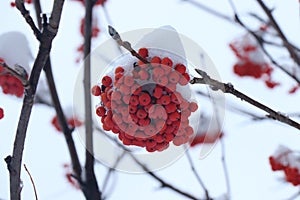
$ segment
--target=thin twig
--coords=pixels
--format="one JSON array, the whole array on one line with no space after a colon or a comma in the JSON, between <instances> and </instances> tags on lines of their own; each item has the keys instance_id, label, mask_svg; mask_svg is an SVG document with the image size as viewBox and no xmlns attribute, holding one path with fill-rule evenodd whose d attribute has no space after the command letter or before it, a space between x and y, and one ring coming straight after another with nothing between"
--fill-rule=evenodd
<instances>
[{"instance_id":1,"label":"thin twig","mask_svg":"<svg viewBox=\"0 0 300 200\"><path fill-rule=\"evenodd\" d=\"M188 148L187 148L185 153L187 157L188 161L192 171L198 182L204 191L205 193L206 199L209 200L211 199L209 195L209 193L203 181L197 171L194 164L192 159Z\"/></svg>"},{"instance_id":2,"label":"thin twig","mask_svg":"<svg viewBox=\"0 0 300 200\"><path fill-rule=\"evenodd\" d=\"M32 184L34 190L35 198L37 200L38 200L37 192L35 184L33 180L32 176L29 171L25 164L24 165L25 171L26 171L30 178L30 180Z\"/></svg>"},{"instance_id":3,"label":"thin twig","mask_svg":"<svg viewBox=\"0 0 300 200\"><path fill-rule=\"evenodd\" d=\"M83 189L84 194L87 199L100 200L101 198L101 193L99 189L97 181L94 170L94 165L95 161L94 157L93 138L93 127L91 98L90 87L91 89L91 62L90 57L91 47L92 27L92 23L93 7L95 2L94 0L85 1L85 8L84 31L84 78L83 82L84 90L84 94L85 116L85 140L86 148L85 157L86 155L85 162L85 186Z\"/></svg>"},{"instance_id":4,"label":"thin twig","mask_svg":"<svg viewBox=\"0 0 300 200\"><path fill-rule=\"evenodd\" d=\"M123 145L117 142L115 138L103 131L99 128L95 128L98 129L96 130L100 132L106 137L110 140L112 141L132 158L134 162L140 166L148 175L160 183L162 188L168 188L177 193L190 199L197 200L202 200L199 198L197 198L191 194L188 193L175 186L174 186L170 183L166 182L163 178L159 177L155 172L151 172L151 170L143 163L136 158L134 154L130 151Z\"/></svg>"},{"instance_id":5,"label":"thin twig","mask_svg":"<svg viewBox=\"0 0 300 200\"><path fill-rule=\"evenodd\" d=\"M79 183L82 183L81 177L81 173L82 171L80 162L78 156L77 152L72 135L73 129L69 128L68 124L61 105L58 95L53 75L52 68L51 60L50 55L44 68L44 69L46 76L49 89L51 96L52 102L53 104L49 105L54 107L56 111L59 124L62 129L62 131L64 134L65 138L68 148L72 162L72 164L73 170L77 178ZM40 16L42 11L41 10L40 0L34 0L34 3L36 15L40 30L41 28L42 30L42 21ZM46 23L48 22L43 22Z\"/></svg>"},{"instance_id":6,"label":"thin twig","mask_svg":"<svg viewBox=\"0 0 300 200\"><path fill-rule=\"evenodd\" d=\"M122 159L123 159L126 154L126 153L124 150L120 156L119 155L115 162L113 166L111 167L109 167L108 171L104 179L103 183L102 192L104 193L106 188L108 184L108 182L112 174L115 170L115 169L119 164Z\"/></svg>"},{"instance_id":7,"label":"thin twig","mask_svg":"<svg viewBox=\"0 0 300 200\"><path fill-rule=\"evenodd\" d=\"M239 25L251 34L255 38L265 54L270 60L272 64L273 64L276 66L286 74L289 76L298 83L300 84L300 80L292 73L287 70L276 61L266 49L264 46L264 40L258 35L253 31L251 30L243 23L242 22L236 12L235 14L235 18L232 18L217 11L213 9L208 7L201 3L193 0L182 0L194 5L204 11L212 15L236 25ZM295 45L291 45L294 47L295 47Z\"/></svg>"},{"instance_id":8,"label":"thin twig","mask_svg":"<svg viewBox=\"0 0 300 200\"><path fill-rule=\"evenodd\" d=\"M193 0L183 0L181 1L187 2L208 13L212 14L212 15L227 21L233 24L235 24L235 20L230 17L209 7L197 1Z\"/></svg>"},{"instance_id":9,"label":"thin twig","mask_svg":"<svg viewBox=\"0 0 300 200\"><path fill-rule=\"evenodd\" d=\"M37 27L36 26L32 18L29 13L29 11L25 8L24 1L25 0L16 0L15 3L17 8L21 13L24 18L31 28L33 30L34 34L39 41L41 34L41 33Z\"/></svg>"},{"instance_id":10,"label":"thin twig","mask_svg":"<svg viewBox=\"0 0 300 200\"><path fill-rule=\"evenodd\" d=\"M42 21L41 14L42 12L41 7L40 0L33 0L34 5L35 9L36 17L39 30L43 29L42 28Z\"/></svg>"},{"instance_id":11,"label":"thin twig","mask_svg":"<svg viewBox=\"0 0 300 200\"><path fill-rule=\"evenodd\" d=\"M149 64L149 61L148 61L137 53L131 46L131 44L127 41L123 41L120 36L118 32L111 26L109 25L108 27L110 36L115 40L118 44L119 45L123 47L131 53L132 55L133 56L137 58L143 62L143 63L148 64Z\"/></svg>"},{"instance_id":12,"label":"thin twig","mask_svg":"<svg viewBox=\"0 0 300 200\"><path fill-rule=\"evenodd\" d=\"M287 116L281 113L282 112L277 112L261 103L257 101L237 90L234 87L231 83L223 83L211 78L210 77L207 73L199 69L195 69L196 71L203 78L198 78L196 77L189 82L192 84L203 84L208 85L214 90L221 90L222 92L231 94L252 105L268 113L268 116L272 119L276 120L291 126L299 130L300 130L300 124L297 122L291 119Z\"/></svg>"},{"instance_id":13,"label":"thin twig","mask_svg":"<svg viewBox=\"0 0 300 200\"><path fill-rule=\"evenodd\" d=\"M278 35L281 39L283 41L283 45L285 46L291 57L300 68L300 59L297 53L293 47L290 43L285 35L274 18L271 11L265 4L262 0L256 0L261 7L264 11L266 15L267 15L269 19L271 24L275 30L276 30Z\"/></svg>"}]
</instances>

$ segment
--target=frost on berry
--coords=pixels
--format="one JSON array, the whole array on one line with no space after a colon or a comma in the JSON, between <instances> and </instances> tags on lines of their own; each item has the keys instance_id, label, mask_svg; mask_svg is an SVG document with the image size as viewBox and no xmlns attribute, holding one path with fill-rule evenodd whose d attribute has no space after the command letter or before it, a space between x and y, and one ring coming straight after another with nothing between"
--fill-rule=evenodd
<instances>
[{"instance_id":1,"label":"frost on berry","mask_svg":"<svg viewBox=\"0 0 300 200\"><path fill-rule=\"evenodd\" d=\"M295 152L284 146L279 146L278 148L273 155L269 157L269 161L272 169L274 171L283 171L285 176L285 180L290 183L296 186L300 185L300 157L298 152Z\"/></svg>"},{"instance_id":2,"label":"frost on berry","mask_svg":"<svg viewBox=\"0 0 300 200\"><path fill-rule=\"evenodd\" d=\"M4 116L4 111L0 106L0 118L1 120Z\"/></svg>"},{"instance_id":3,"label":"frost on berry","mask_svg":"<svg viewBox=\"0 0 300 200\"><path fill-rule=\"evenodd\" d=\"M273 69L269 62L265 58L263 51L255 39L248 33L236 39L229 44L229 46L234 53L238 60L236 64L232 67L235 74L241 77L250 77L264 81L266 86L271 89L279 85L279 83L272 80L272 75Z\"/></svg>"},{"instance_id":4,"label":"frost on berry","mask_svg":"<svg viewBox=\"0 0 300 200\"><path fill-rule=\"evenodd\" d=\"M94 86L92 90L93 95L99 97L95 112L100 119L102 127L105 131L111 131L118 136L124 145L131 145L145 148L149 152L162 151L168 148L170 143L179 146L189 142L193 137L194 133L194 129L189 120L191 115L198 110L197 102L191 101L191 92L188 84L190 79L187 68L180 60L171 54L161 50L144 48L140 48L138 53L150 63L146 64L136 59L132 59L123 63L119 62L111 67L111 71L108 72L101 77L99 85ZM95 91L101 88L101 91L95 95Z\"/></svg>"}]
</instances>

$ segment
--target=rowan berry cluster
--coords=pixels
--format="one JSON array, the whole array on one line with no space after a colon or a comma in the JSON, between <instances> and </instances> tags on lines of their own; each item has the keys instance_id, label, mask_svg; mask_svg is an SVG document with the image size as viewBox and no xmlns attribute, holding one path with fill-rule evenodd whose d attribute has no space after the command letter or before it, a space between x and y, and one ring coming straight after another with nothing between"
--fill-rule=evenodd
<instances>
[{"instance_id":1,"label":"rowan berry cluster","mask_svg":"<svg viewBox=\"0 0 300 200\"><path fill-rule=\"evenodd\" d=\"M238 61L233 67L233 72L239 76L244 77L248 76L257 79L262 79L265 83L268 88L273 88L279 85L279 83L272 80L272 75L273 69L269 63L265 59L262 51L257 42L253 40L252 35L247 34L237 39L229 44L229 46L234 53L238 60Z\"/></svg>"},{"instance_id":2,"label":"rowan berry cluster","mask_svg":"<svg viewBox=\"0 0 300 200\"><path fill-rule=\"evenodd\" d=\"M9 94L14 95L18 97L22 97L24 92L24 87L22 83L19 79L14 76L10 74L5 72L5 70L1 65L0 67L0 87L2 87L2 90L4 94ZM0 62L4 62L4 60L0 58Z\"/></svg>"},{"instance_id":3,"label":"rowan berry cluster","mask_svg":"<svg viewBox=\"0 0 300 200\"><path fill-rule=\"evenodd\" d=\"M83 123L75 117L70 117L72 118L67 119L67 122L70 128L73 128L81 126ZM59 123L57 116L54 116L51 121L51 123L55 128L57 131L61 132L62 130Z\"/></svg>"},{"instance_id":4,"label":"rowan berry cluster","mask_svg":"<svg viewBox=\"0 0 300 200\"><path fill-rule=\"evenodd\" d=\"M285 147L281 147L275 154L275 155L269 157L269 161L273 171L283 171L285 175L285 179L286 181L291 183L295 186L296 186L300 185L300 170L299 172L300 166L299 159L299 155L296 155L296 153Z\"/></svg>"},{"instance_id":5,"label":"rowan berry cluster","mask_svg":"<svg viewBox=\"0 0 300 200\"><path fill-rule=\"evenodd\" d=\"M131 66L120 66L116 67L112 75L105 75L102 79L101 86L96 85L92 89L92 95L101 97L101 105L96 108L96 114L100 117L104 130L118 134L119 139L126 145L133 145L141 147L145 147L148 152L162 151L168 148L170 142L177 146L184 144L190 141L194 132L192 127L189 122L189 116L199 108L195 102L187 100L178 89L180 87L189 90L188 84L190 79L184 64L178 63L174 64L171 58L167 57L150 56L147 48L140 48L138 54L148 61L146 64L141 61L134 62Z\"/></svg>"}]
</instances>

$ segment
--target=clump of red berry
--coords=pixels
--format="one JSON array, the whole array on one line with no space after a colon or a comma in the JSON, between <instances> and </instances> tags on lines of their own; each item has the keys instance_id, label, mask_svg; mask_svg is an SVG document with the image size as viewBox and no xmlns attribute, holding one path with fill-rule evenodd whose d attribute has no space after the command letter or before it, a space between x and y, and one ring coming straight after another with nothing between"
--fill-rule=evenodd
<instances>
[{"instance_id":1,"label":"clump of red berry","mask_svg":"<svg viewBox=\"0 0 300 200\"><path fill-rule=\"evenodd\" d=\"M125 66L119 66L115 68L113 73L105 75L102 79L100 85L97 85L92 88L92 94L100 97L101 101L100 105L96 109L96 113L101 119L103 129L118 134L119 139L126 145L133 145L141 147L145 147L148 152L162 151L168 148L170 142L177 146L187 143L192 137L194 130L190 124L189 119L190 115L198 109L198 104L185 98L182 91L178 90L179 87L189 90L188 85L190 78L186 70L186 66L181 63L173 63L173 60L169 57L150 56L147 48L141 48L138 53L142 57L147 60L147 64L140 60Z\"/></svg>"},{"instance_id":2,"label":"clump of red berry","mask_svg":"<svg viewBox=\"0 0 300 200\"><path fill-rule=\"evenodd\" d=\"M253 38L247 34L230 43L229 46L234 53L238 60L238 62L233 66L233 70L235 74L241 77L252 77L256 79L262 79L265 83L267 87L271 89L281 84L272 80L272 75L273 69L269 63L264 59L262 50L261 49L256 42L252 40Z\"/></svg>"},{"instance_id":3,"label":"clump of red berry","mask_svg":"<svg viewBox=\"0 0 300 200\"><path fill-rule=\"evenodd\" d=\"M73 128L81 126L84 123L82 122L75 117L70 117L72 118L67 119L67 122L70 128ZM61 132L62 130L58 120L58 117L56 116L54 116L51 121L51 123L55 128L57 131Z\"/></svg>"},{"instance_id":4,"label":"clump of red berry","mask_svg":"<svg viewBox=\"0 0 300 200\"><path fill-rule=\"evenodd\" d=\"M24 92L24 87L22 83L19 79L12 75L6 72L5 68L0 65L0 87L2 87L2 90L4 94L9 94L14 95L18 97L22 97ZM4 61L4 60L0 58L0 63L3 63Z\"/></svg>"},{"instance_id":5,"label":"clump of red berry","mask_svg":"<svg viewBox=\"0 0 300 200\"><path fill-rule=\"evenodd\" d=\"M280 147L282 148L279 148L275 154L275 155L270 156L269 159L270 164L273 171L283 171L285 175L285 179L286 181L291 183L295 186L296 186L300 185L300 173L299 168L300 170L299 155L298 156L296 152L294 152L289 149L285 147Z\"/></svg>"},{"instance_id":6,"label":"clump of red berry","mask_svg":"<svg viewBox=\"0 0 300 200\"><path fill-rule=\"evenodd\" d=\"M0 106L0 118L1 120L4 116L4 111Z\"/></svg>"}]
</instances>

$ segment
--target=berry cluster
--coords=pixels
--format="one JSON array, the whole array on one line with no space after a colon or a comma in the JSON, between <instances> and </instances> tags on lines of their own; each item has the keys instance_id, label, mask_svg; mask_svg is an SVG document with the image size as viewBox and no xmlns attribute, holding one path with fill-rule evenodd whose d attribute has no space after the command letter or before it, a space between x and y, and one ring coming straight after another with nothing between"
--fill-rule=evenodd
<instances>
[{"instance_id":1,"label":"berry cluster","mask_svg":"<svg viewBox=\"0 0 300 200\"><path fill-rule=\"evenodd\" d=\"M101 86L96 85L92 89L92 94L101 97L101 105L96 108L96 114L100 117L104 130L118 134L119 139L126 145L133 145L141 147L145 147L148 152L162 151L168 148L170 142L177 146L187 143L191 138L194 132L193 128L190 126L189 119L190 115L198 109L198 105L194 102L189 102L177 88L180 87L188 90L188 85L190 78L184 65L180 63L174 64L171 58L167 57L161 58L157 56L150 56L147 48L140 48L138 54L148 61L146 64L141 61L136 62L129 66L124 67L120 66L116 67L112 75L107 75L102 78Z\"/></svg>"},{"instance_id":2,"label":"berry cluster","mask_svg":"<svg viewBox=\"0 0 300 200\"><path fill-rule=\"evenodd\" d=\"M78 127L82 125L83 123L81 121L74 117L73 117L69 119L67 119L67 122L70 128ZM62 130L59 123L57 116L56 116L52 118L51 123L55 128L57 131L61 132Z\"/></svg>"},{"instance_id":3,"label":"berry cluster","mask_svg":"<svg viewBox=\"0 0 300 200\"><path fill-rule=\"evenodd\" d=\"M22 83L19 79L12 75L11 74L5 73L5 69L0 65L0 87L2 87L2 90L4 94L9 94L14 95L18 97L22 97L24 92L24 88ZM4 62L4 60L0 58L0 62Z\"/></svg>"},{"instance_id":4,"label":"berry cluster","mask_svg":"<svg viewBox=\"0 0 300 200\"><path fill-rule=\"evenodd\" d=\"M4 116L4 111L0 106L0 118L1 120Z\"/></svg>"},{"instance_id":5,"label":"berry cluster","mask_svg":"<svg viewBox=\"0 0 300 200\"><path fill-rule=\"evenodd\" d=\"M296 186L300 185L300 170L299 172L300 166L299 159L299 155L296 155L296 153L285 147L281 147L275 154L275 155L269 157L269 161L273 171L283 171L285 175L285 179L286 181L291 183L295 186Z\"/></svg>"},{"instance_id":6,"label":"berry cluster","mask_svg":"<svg viewBox=\"0 0 300 200\"><path fill-rule=\"evenodd\" d=\"M273 81L271 77L273 69L268 62L264 59L263 53L261 49L258 45L256 41L253 40L250 35L247 34L242 37L236 40L229 44L229 46L236 56L239 61L233 66L233 70L236 75L243 77L248 76L257 79L262 79L265 83L268 88L273 88L279 85L279 83Z\"/></svg>"}]
</instances>

